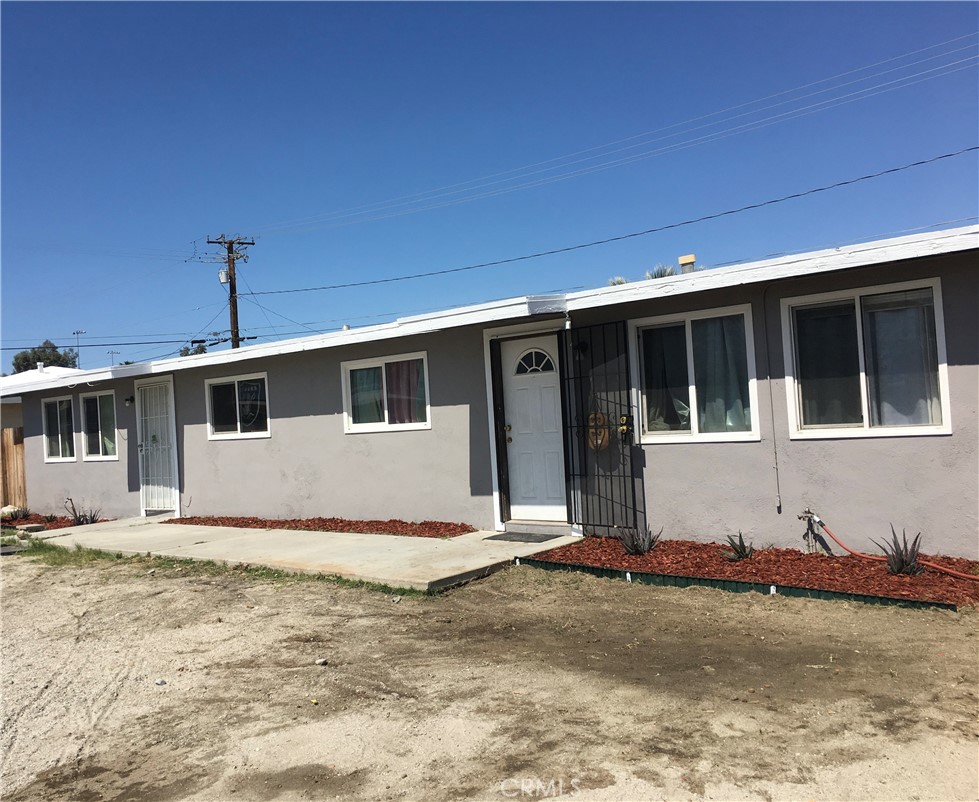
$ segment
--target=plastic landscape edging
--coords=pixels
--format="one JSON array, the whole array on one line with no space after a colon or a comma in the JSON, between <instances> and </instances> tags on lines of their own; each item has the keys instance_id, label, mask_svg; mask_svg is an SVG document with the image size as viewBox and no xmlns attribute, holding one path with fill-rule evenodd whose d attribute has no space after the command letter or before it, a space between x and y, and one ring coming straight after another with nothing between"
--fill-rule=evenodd
<instances>
[{"instance_id":1,"label":"plastic landscape edging","mask_svg":"<svg viewBox=\"0 0 979 802\"><path fill-rule=\"evenodd\" d=\"M620 569L543 560L530 557L515 558L516 564L525 565L551 571L581 572L602 578L622 579L641 584L682 588L699 586L734 592L756 592L772 595L829 600L852 601L869 604L927 609L934 608L957 611L957 606L950 603L824 590L766 583L630 571Z\"/></svg>"}]
</instances>

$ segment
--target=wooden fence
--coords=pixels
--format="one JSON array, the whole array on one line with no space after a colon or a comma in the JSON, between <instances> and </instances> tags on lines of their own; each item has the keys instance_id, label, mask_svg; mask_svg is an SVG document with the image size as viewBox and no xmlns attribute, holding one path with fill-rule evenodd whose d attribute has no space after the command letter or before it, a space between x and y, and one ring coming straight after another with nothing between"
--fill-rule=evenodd
<instances>
[{"instance_id":1,"label":"wooden fence","mask_svg":"<svg viewBox=\"0 0 979 802\"><path fill-rule=\"evenodd\" d=\"M24 456L23 427L16 428L3 428L0 444L0 462L2 462L2 489L0 489L0 506L13 505L20 507L27 507L26 483L25 479Z\"/></svg>"}]
</instances>

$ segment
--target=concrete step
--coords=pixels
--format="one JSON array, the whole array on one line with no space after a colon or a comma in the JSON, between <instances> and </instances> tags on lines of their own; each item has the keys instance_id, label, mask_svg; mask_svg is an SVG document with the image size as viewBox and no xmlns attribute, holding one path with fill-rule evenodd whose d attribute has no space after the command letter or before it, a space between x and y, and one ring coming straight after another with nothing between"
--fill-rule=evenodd
<instances>
[{"instance_id":1,"label":"concrete step","mask_svg":"<svg viewBox=\"0 0 979 802\"><path fill-rule=\"evenodd\" d=\"M507 532L519 532L523 533L568 536L572 534L572 529L571 524L563 522L535 521L513 519L505 522L505 528Z\"/></svg>"}]
</instances>

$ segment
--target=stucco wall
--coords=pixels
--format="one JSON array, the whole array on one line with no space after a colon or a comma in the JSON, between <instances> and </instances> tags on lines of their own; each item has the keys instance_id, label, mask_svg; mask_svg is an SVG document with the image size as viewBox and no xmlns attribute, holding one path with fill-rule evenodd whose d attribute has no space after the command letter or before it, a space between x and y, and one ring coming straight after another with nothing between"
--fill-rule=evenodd
<instances>
[{"instance_id":1,"label":"stucco wall","mask_svg":"<svg viewBox=\"0 0 979 802\"><path fill-rule=\"evenodd\" d=\"M18 428L23 426L23 415L21 401L14 403L6 403L0 404L0 427L5 428Z\"/></svg>"},{"instance_id":2,"label":"stucco wall","mask_svg":"<svg viewBox=\"0 0 979 802\"><path fill-rule=\"evenodd\" d=\"M103 383L96 387L65 389L44 393L24 394L23 399L25 466L28 504L33 511L44 514L64 514L64 500L71 496L79 512L84 508L101 508L104 517L117 518L139 514L139 485L135 430L135 406L125 407L124 399L133 395L133 380ZM118 433L117 441L118 461L83 461L82 452L79 394L95 391L114 390ZM75 462L45 463L42 415L42 401L47 398L62 397L72 395L75 448Z\"/></svg>"},{"instance_id":3,"label":"stucco wall","mask_svg":"<svg viewBox=\"0 0 979 802\"><path fill-rule=\"evenodd\" d=\"M395 517L413 520L432 519L462 521L484 528L492 525L492 479L490 469L481 332L472 330L336 349L176 374L177 419L183 432L180 464L182 513L303 517L322 515L373 519ZM340 362L396 354L427 350L432 430L345 434L343 428ZM267 371L271 437L266 439L213 441L207 438L204 379L247 373L251 371Z\"/></svg>"},{"instance_id":4,"label":"stucco wall","mask_svg":"<svg viewBox=\"0 0 979 802\"><path fill-rule=\"evenodd\" d=\"M653 444L644 446L646 502L649 523L656 531L665 526L664 536L720 541L741 530L758 545L800 546L805 526L795 517L809 505L852 547L876 550L870 541L890 537L889 523L913 536L921 530L925 550L979 558L979 417L979 322L979 266L974 255L952 255L769 285L771 289L748 287L654 303L642 303L575 317L582 324L607 319L635 318L748 303L752 304L761 431L761 442L732 443ZM931 436L805 440L790 440L784 374L780 302L782 298L932 277L940 276L944 311L953 435ZM775 448L779 456L776 477Z\"/></svg>"},{"instance_id":5,"label":"stucco wall","mask_svg":"<svg viewBox=\"0 0 979 802\"><path fill-rule=\"evenodd\" d=\"M319 515L381 519L389 518L455 520L485 528L493 525L492 488L481 331L475 329L406 339L174 373L181 508L184 515L254 515L266 517L307 517ZM101 384L98 389L115 389L120 460L109 462L82 461L78 388L25 396L25 458L30 505L38 512L61 512L66 495L79 505L101 507L107 517L139 515L139 486L134 406L126 407L122 400L134 394L133 380ZM342 414L341 361L427 351L432 430L344 434ZM204 380L262 371L267 372L271 438L243 440L208 440ZM41 400L69 394L73 395L76 454L75 462L44 463Z\"/></svg>"}]
</instances>

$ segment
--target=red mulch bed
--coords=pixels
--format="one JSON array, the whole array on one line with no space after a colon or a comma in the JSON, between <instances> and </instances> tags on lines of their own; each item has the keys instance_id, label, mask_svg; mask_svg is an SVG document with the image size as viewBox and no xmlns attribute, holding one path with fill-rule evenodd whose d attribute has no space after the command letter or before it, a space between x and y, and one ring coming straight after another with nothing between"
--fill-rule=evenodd
<instances>
[{"instance_id":1,"label":"red mulch bed","mask_svg":"<svg viewBox=\"0 0 979 802\"><path fill-rule=\"evenodd\" d=\"M257 529L282 529L306 531L363 533L368 534L386 534L419 537L446 538L478 531L468 524L432 521L410 522L395 519L387 520L353 520L338 518L276 519L266 519L255 517L199 516L170 519L164 522L172 524L218 526Z\"/></svg>"},{"instance_id":2,"label":"red mulch bed","mask_svg":"<svg viewBox=\"0 0 979 802\"><path fill-rule=\"evenodd\" d=\"M885 564L848 555L842 556L807 555L798 550L777 548L756 550L750 559L732 562L724 556L731 551L718 543L704 543L681 540L663 540L647 555L629 555L616 537L587 537L580 541L535 555L536 559L640 572L763 583L812 589L965 605L979 606L979 581L959 579L927 567L919 576L893 575L888 572ZM961 558L921 556L922 559L965 573L979 573L979 562Z\"/></svg>"},{"instance_id":3,"label":"red mulch bed","mask_svg":"<svg viewBox=\"0 0 979 802\"><path fill-rule=\"evenodd\" d=\"M28 517L16 519L4 518L2 520L3 525L15 528L18 526L28 524L41 525L47 530L59 529L73 526L73 519L66 516L58 516L52 521L46 521L43 515L36 513L31 513Z\"/></svg>"}]
</instances>

